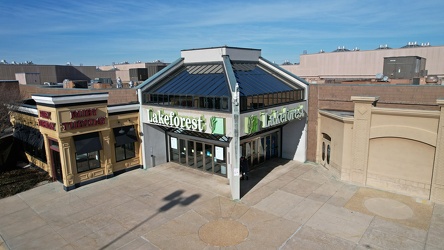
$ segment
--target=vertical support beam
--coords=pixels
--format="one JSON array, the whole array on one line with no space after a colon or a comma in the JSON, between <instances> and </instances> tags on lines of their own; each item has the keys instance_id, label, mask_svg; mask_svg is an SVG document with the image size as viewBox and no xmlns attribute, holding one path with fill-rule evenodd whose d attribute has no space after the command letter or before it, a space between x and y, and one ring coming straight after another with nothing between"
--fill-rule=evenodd
<instances>
[{"instance_id":1,"label":"vertical support beam","mask_svg":"<svg viewBox=\"0 0 444 250\"><path fill-rule=\"evenodd\" d=\"M140 146L140 150L141 156L140 154L141 160L142 168L146 170L147 168L146 156L145 151L145 141L144 130L143 121L146 119L144 118L146 114L144 113L143 104L144 102L142 94L142 89L138 88L137 91L138 100L140 105L139 114L139 126Z\"/></svg>"},{"instance_id":2,"label":"vertical support beam","mask_svg":"<svg viewBox=\"0 0 444 250\"><path fill-rule=\"evenodd\" d=\"M444 99L437 99L437 103L440 107L440 115L438 128L437 141L435 150L435 154L434 165L433 170L431 191L430 200L434 202L444 203Z\"/></svg>"},{"instance_id":3,"label":"vertical support beam","mask_svg":"<svg viewBox=\"0 0 444 250\"><path fill-rule=\"evenodd\" d=\"M373 105L380 98L377 97L351 96L351 99L354 103L354 116L353 133L352 146L354 150L352 157L352 164L350 174L350 181L357 184L366 185L368 162L369 138L370 134L371 118L371 110Z\"/></svg>"},{"instance_id":4,"label":"vertical support beam","mask_svg":"<svg viewBox=\"0 0 444 250\"><path fill-rule=\"evenodd\" d=\"M238 84L236 80L230 60L227 55L222 55L224 68L227 75L228 82L230 86L232 103L231 107L232 111L233 131L233 138L230 144L230 153L231 171L228 171L229 175L228 177L230 181L231 192L233 200L239 200L240 198L240 146L240 109L239 88Z\"/></svg>"}]
</instances>

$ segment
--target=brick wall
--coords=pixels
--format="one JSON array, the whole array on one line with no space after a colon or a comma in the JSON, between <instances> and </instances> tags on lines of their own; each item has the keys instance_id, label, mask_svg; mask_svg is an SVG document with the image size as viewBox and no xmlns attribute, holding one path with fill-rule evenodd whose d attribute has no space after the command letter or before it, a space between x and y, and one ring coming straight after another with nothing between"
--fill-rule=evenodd
<instances>
[{"instance_id":1,"label":"brick wall","mask_svg":"<svg viewBox=\"0 0 444 250\"><path fill-rule=\"evenodd\" d=\"M58 95L77 94L94 93L103 92L108 92L109 94L108 105L123 104L133 102L137 102L137 96L136 89L86 89L64 88L45 88L38 85L20 85L20 92L24 99L29 99L34 94L60 94Z\"/></svg>"},{"instance_id":2,"label":"brick wall","mask_svg":"<svg viewBox=\"0 0 444 250\"><path fill-rule=\"evenodd\" d=\"M309 89L308 132L307 161L316 161L318 117L318 109L353 111L354 105L351 100L351 96L379 96L379 100L376 105L377 107L409 109L430 110L440 110L435 101L440 98L444 98L444 86L438 85L385 85L359 84L355 85L347 84L310 84Z\"/></svg>"}]
</instances>

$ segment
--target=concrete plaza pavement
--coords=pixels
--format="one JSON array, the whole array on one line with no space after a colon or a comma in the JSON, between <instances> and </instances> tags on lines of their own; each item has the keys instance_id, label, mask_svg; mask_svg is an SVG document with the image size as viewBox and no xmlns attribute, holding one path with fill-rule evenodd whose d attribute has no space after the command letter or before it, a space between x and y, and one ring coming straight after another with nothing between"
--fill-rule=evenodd
<instances>
[{"instance_id":1,"label":"concrete plaza pavement","mask_svg":"<svg viewBox=\"0 0 444 250\"><path fill-rule=\"evenodd\" d=\"M169 163L147 170L136 170L66 192L58 182L46 184L25 192L0 200L0 249L444 249L444 206L419 199L377 190L355 186L338 181L334 175L319 165L277 159L268 162L251 172L249 180L242 181L242 200L232 202L227 179L175 164Z\"/></svg>"}]
</instances>

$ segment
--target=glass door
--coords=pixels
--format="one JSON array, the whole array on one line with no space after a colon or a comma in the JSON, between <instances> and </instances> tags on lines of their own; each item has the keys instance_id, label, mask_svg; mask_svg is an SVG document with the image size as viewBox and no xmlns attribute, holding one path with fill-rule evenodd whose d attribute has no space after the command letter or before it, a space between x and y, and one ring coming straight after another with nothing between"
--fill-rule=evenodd
<instances>
[{"instance_id":1,"label":"glass door","mask_svg":"<svg viewBox=\"0 0 444 250\"><path fill-rule=\"evenodd\" d=\"M250 165L257 165L258 163L258 153L257 146L258 148L257 140L258 139L251 141L251 161Z\"/></svg>"},{"instance_id":2,"label":"glass door","mask_svg":"<svg viewBox=\"0 0 444 250\"><path fill-rule=\"evenodd\" d=\"M243 156L245 156L246 159L249 160L251 159L251 142L247 142L243 145L245 145L245 153L244 151Z\"/></svg>"},{"instance_id":3,"label":"glass door","mask_svg":"<svg viewBox=\"0 0 444 250\"><path fill-rule=\"evenodd\" d=\"M204 169L205 171L213 173L213 145L207 144L205 144L205 160Z\"/></svg>"},{"instance_id":4,"label":"glass door","mask_svg":"<svg viewBox=\"0 0 444 250\"><path fill-rule=\"evenodd\" d=\"M261 163L265 161L265 153L266 147L264 143L265 142L265 138L263 137L259 139L258 140L258 155L259 163Z\"/></svg>"},{"instance_id":5,"label":"glass door","mask_svg":"<svg viewBox=\"0 0 444 250\"><path fill-rule=\"evenodd\" d=\"M203 170L204 161L204 155L203 144L199 142L196 142L196 168L200 170Z\"/></svg>"},{"instance_id":6,"label":"glass door","mask_svg":"<svg viewBox=\"0 0 444 250\"><path fill-rule=\"evenodd\" d=\"M180 163L186 165L186 141L183 139L179 139L179 143L180 159Z\"/></svg>"},{"instance_id":7,"label":"glass door","mask_svg":"<svg viewBox=\"0 0 444 250\"><path fill-rule=\"evenodd\" d=\"M277 136L277 132L271 134L271 147L270 154L271 158L278 157L278 147Z\"/></svg>"},{"instance_id":8,"label":"glass door","mask_svg":"<svg viewBox=\"0 0 444 250\"><path fill-rule=\"evenodd\" d=\"M58 181L63 183L63 175L61 167L60 153L54 150L51 150L52 154L53 161L53 165L55 170L57 182Z\"/></svg>"},{"instance_id":9,"label":"glass door","mask_svg":"<svg viewBox=\"0 0 444 250\"><path fill-rule=\"evenodd\" d=\"M188 145L187 149L188 153L188 158L187 163L188 161L188 166L193 167L194 169L195 165L195 154L194 145L194 141L188 140Z\"/></svg>"},{"instance_id":10,"label":"glass door","mask_svg":"<svg viewBox=\"0 0 444 250\"><path fill-rule=\"evenodd\" d=\"M214 168L214 173L220 175L226 176L227 171L226 162L226 148L224 147L219 146L215 146Z\"/></svg>"},{"instance_id":11,"label":"glass door","mask_svg":"<svg viewBox=\"0 0 444 250\"><path fill-rule=\"evenodd\" d=\"M170 137L170 155L171 161L179 163L179 154L178 143L178 139L175 137Z\"/></svg>"}]
</instances>

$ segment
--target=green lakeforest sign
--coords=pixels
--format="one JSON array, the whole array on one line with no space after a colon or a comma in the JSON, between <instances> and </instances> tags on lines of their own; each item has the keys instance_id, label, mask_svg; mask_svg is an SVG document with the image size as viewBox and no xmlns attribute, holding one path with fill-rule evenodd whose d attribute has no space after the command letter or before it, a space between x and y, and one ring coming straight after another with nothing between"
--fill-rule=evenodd
<instances>
[{"instance_id":1,"label":"green lakeforest sign","mask_svg":"<svg viewBox=\"0 0 444 250\"><path fill-rule=\"evenodd\" d=\"M245 125L244 130L246 134L251 134L257 132L261 129L263 129L275 126L294 120L300 120L305 117L304 106L300 105L296 108L292 109L282 108L281 111L273 110L269 113L261 112L259 117L256 115L252 115L245 118Z\"/></svg>"}]
</instances>

